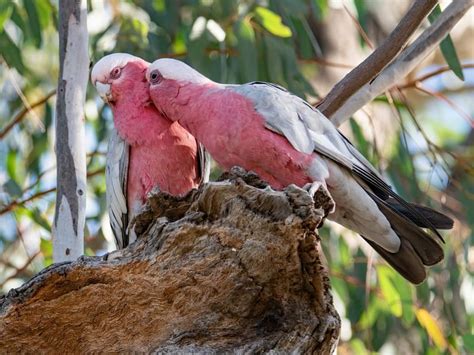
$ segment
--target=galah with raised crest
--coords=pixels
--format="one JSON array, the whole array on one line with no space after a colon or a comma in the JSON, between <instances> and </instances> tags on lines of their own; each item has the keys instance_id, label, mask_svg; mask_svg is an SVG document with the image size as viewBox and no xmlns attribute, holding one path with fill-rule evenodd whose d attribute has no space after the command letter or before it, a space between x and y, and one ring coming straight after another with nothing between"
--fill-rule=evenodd
<instances>
[{"instance_id":1,"label":"galah with raised crest","mask_svg":"<svg viewBox=\"0 0 474 355\"><path fill-rule=\"evenodd\" d=\"M129 223L145 201L146 195L155 187L164 192L174 195L183 195L209 178L209 162L201 145L197 143L196 139L177 122L172 122L164 118L151 102L145 74L149 63L137 57L123 53L116 53L104 57L97 62L92 69L91 80L102 98L112 109L115 130L111 131L106 162L106 194L111 226L118 248L124 248L135 239L134 231L129 229Z\"/></svg>"},{"instance_id":2,"label":"galah with raised crest","mask_svg":"<svg viewBox=\"0 0 474 355\"><path fill-rule=\"evenodd\" d=\"M226 170L236 165L255 172L275 189L280 189L290 184L295 184L313 190L322 184L327 188L337 205L328 218L358 233L390 264L409 281L418 284L426 278L425 266L434 265L444 258L443 250L435 238L442 239L437 229L451 229L453 223L450 218L429 208L408 203L395 193L378 172L354 147L323 114L306 102L278 85L262 82L254 82L242 85L227 85L214 82L182 62L172 59L159 59L150 65L147 72L147 78L150 84L150 95L157 109L170 120L178 122L203 144L212 157Z\"/></svg>"}]
</instances>

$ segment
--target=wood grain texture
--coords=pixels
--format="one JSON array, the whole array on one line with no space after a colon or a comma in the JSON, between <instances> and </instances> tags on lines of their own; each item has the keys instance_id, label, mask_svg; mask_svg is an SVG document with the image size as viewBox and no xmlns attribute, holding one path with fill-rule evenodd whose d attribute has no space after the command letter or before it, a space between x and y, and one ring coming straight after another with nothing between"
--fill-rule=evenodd
<instances>
[{"instance_id":1,"label":"wood grain texture","mask_svg":"<svg viewBox=\"0 0 474 355\"><path fill-rule=\"evenodd\" d=\"M82 257L76 261L55 264L44 270L20 288L12 290L0 300L0 348L5 352L77 353L96 351L118 352L141 351L216 353L222 351L251 353L268 351L328 354L335 348L340 328L340 321L333 305L328 278L317 251L318 238L316 231L333 202L325 191L317 190L314 200L304 189L291 186L280 192L261 188L266 185L253 175L235 169L224 181L209 183L181 198L159 193L151 197L145 211L136 217L135 221L139 235L138 241L127 248L101 257Z\"/></svg>"}]
</instances>

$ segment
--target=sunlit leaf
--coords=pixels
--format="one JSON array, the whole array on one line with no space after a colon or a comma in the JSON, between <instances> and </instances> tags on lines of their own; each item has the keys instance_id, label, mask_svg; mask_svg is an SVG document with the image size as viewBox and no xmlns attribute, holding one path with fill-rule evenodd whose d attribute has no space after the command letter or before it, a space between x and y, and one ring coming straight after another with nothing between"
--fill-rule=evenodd
<instances>
[{"instance_id":1,"label":"sunlit leaf","mask_svg":"<svg viewBox=\"0 0 474 355\"><path fill-rule=\"evenodd\" d=\"M279 15L268 9L263 7L258 6L255 10L256 17L265 29L271 33L276 36L287 38L287 37L291 37L292 33L290 28L282 23L282 19Z\"/></svg>"},{"instance_id":2,"label":"sunlit leaf","mask_svg":"<svg viewBox=\"0 0 474 355\"><path fill-rule=\"evenodd\" d=\"M13 7L13 5L11 1L7 0L1 0L0 3L0 32L2 32L4 27L5 22L9 19L12 13Z\"/></svg>"},{"instance_id":3,"label":"sunlit leaf","mask_svg":"<svg viewBox=\"0 0 474 355\"><path fill-rule=\"evenodd\" d=\"M54 16L55 15L53 11L54 9L49 2L49 0L37 0L33 1L36 7L36 9L41 27L43 30L49 25L51 20Z\"/></svg>"},{"instance_id":4,"label":"sunlit leaf","mask_svg":"<svg viewBox=\"0 0 474 355\"><path fill-rule=\"evenodd\" d=\"M45 266L49 266L52 262L53 248L52 244L52 240L48 239L41 238L40 243L40 250L44 258L45 262L44 261Z\"/></svg>"},{"instance_id":5,"label":"sunlit leaf","mask_svg":"<svg viewBox=\"0 0 474 355\"><path fill-rule=\"evenodd\" d=\"M17 213L27 217L31 220L37 225L43 228L48 232L51 233L51 225L41 211L36 207L31 208L27 209L27 208L20 207L16 209Z\"/></svg>"},{"instance_id":6,"label":"sunlit leaf","mask_svg":"<svg viewBox=\"0 0 474 355\"><path fill-rule=\"evenodd\" d=\"M352 350L355 355L364 355L369 353L363 341L359 339L352 339L350 343Z\"/></svg>"},{"instance_id":7,"label":"sunlit leaf","mask_svg":"<svg viewBox=\"0 0 474 355\"><path fill-rule=\"evenodd\" d=\"M458 57L457 53L450 35L448 35L440 44L440 48L444 58L451 69L456 75L460 79L464 81L464 76L461 64ZM442 12L439 3L433 10L428 17L429 21L432 23L437 19Z\"/></svg>"},{"instance_id":8,"label":"sunlit leaf","mask_svg":"<svg viewBox=\"0 0 474 355\"><path fill-rule=\"evenodd\" d=\"M377 272L379 283L383 297L392 314L397 317L401 317L402 313L402 308L401 297L392 280L390 275L395 271L385 266L380 266L377 268Z\"/></svg>"},{"instance_id":9,"label":"sunlit leaf","mask_svg":"<svg viewBox=\"0 0 474 355\"><path fill-rule=\"evenodd\" d=\"M406 326L410 326L414 322L415 318L413 294L414 293L413 286L406 281L401 275L397 273L393 273L392 278L393 284L400 296L402 304L402 321Z\"/></svg>"},{"instance_id":10,"label":"sunlit leaf","mask_svg":"<svg viewBox=\"0 0 474 355\"><path fill-rule=\"evenodd\" d=\"M313 11L313 14L320 20L321 20L327 15L329 8L328 4L328 0L313 0L311 3L311 7Z\"/></svg>"},{"instance_id":11,"label":"sunlit leaf","mask_svg":"<svg viewBox=\"0 0 474 355\"><path fill-rule=\"evenodd\" d=\"M443 350L447 348L447 341L443 334L441 329L437 322L426 309L420 308L416 310L416 317L421 326L425 328L429 336L433 340L437 347Z\"/></svg>"}]
</instances>

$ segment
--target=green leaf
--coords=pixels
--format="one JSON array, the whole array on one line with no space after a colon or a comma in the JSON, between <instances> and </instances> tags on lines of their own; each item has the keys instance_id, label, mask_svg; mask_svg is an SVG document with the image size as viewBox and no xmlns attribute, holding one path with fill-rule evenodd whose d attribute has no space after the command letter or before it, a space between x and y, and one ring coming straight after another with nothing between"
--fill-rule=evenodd
<instances>
[{"instance_id":1,"label":"green leaf","mask_svg":"<svg viewBox=\"0 0 474 355\"><path fill-rule=\"evenodd\" d=\"M42 41L42 34L40 22L35 3L35 1L30 1L26 0L24 3L25 8L28 18L29 28L30 28L34 45L38 48L41 47Z\"/></svg>"},{"instance_id":2,"label":"green leaf","mask_svg":"<svg viewBox=\"0 0 474 355\"><path fill-rule=\"evenodd\" d=\"M17 197L21 196L23 192L21 188L17 183L17 182L12 179L10 179L3 185L3 189L12 197Z\"/></svg>"},{"instance_id":3,"label":"green leaf","mask_svg":"<svg viewBox=\"0 0 474 355\"><path fill-rule=\"evenodd\" d=\"M313 0L311 3L311 7L313 11L312 11L318 20L323 20L327 14L329 9L328 2L328 0Z\"/></svg>"},{"instance_id":4,"label":"green leaf","mask_svg":"<svg viewBox=\"0 0 474 355\"><path fill-rule=\"evenodd\" d=\"M255 10L256 16L257 18L264 28L274 35L285 38L291 37L292 33L290 28L282 23L282 18L271 10L258 6L257 6Z\"/></svg>"},{"instance_id":5,"label":"green leaf","mask_svg":"<svg viewBox=\"0 0 474 355\"><path fill-rule=\"evenodd\" d=\"M359 124L352 118L350 118L350 126L356 142L356 146L361 153L366 157L369 157L370 153L369 151L370 149L369 145L365 137Z\"/></svg>"},{"instance_id":6,"label":"green leaf","mask_svg":"<svg viewBox=\"0 0 474 355\"><path fill-rule=\"evenodd\" d=\"M462 337L462 338L465 349L466 350L471 353L472 352L474 352L474 335L472 334L467 334L463 336Z\"/></svg>"},{"instance_id":7,"label":"green leaf","mask_svg":"<svg viewBox=\"0 0 474 355\"><path fill-rule=\"evenodd\" d=\"M19 207L15 210L18 215L25 216L31 220L37 225L43 228L50 233L51 233L51 226L47 219L37 207L29 208L23 207Z\"/></svg>"},{"instance_id":8,"label":"green leaf","mask_svg":"<svg viewBox=\"0 0 474 355\"><path fill-rule=\"evenodd\" d=\"M255 41L255 34L251 25L247 19L244 19L235 23L235 34L238 40L237 47L239 54L237 58L239 66L239 72L242 82L249 82L257 79L258 75L258 66L257 53Z\"/></svg>"},{"instance_id":9,"label":"green leaf","mask_svg":"<svg viewBox=\"0 0 474 355\"><path fill-rule=\"evenodd\" d=\"M388 267L383 265L377 268L377 272L380 286L382 294L391 313L397 317L402 317L402 304L400 295L393 282L390 276L394 271Z\"/></svg>"},{"instance_id":10,"label":"green leaf","mask_svg":"<svg viewBox=\"0 0 474 355\"><path fill-rule=\"evenodd\" d=\"M272 36L264 35L263 38L265 47L265 51L266 65L269 81L279 84L283 86L286 86L283 64L283 59L281 53L281 44L279 40Z\"/></svg>"},{"instance_id":11,"label":"green leaf","mask_svg":"<svg viewBox=\"0 0 474 355\"><path fill-rule=\"evenodd\" d=\"M416 316L421 326L425 328L427 332L430 337L434 342L439 349L443 350L447 348L447 341L436 319L432 317L430 313L426 309L420 308L416 310Z\"/></svg>"},{"instance_id":12,"label":"green leaf","mask_svg":"<svg viewBox=\"0 0 474 355\"><path fill-rule=\"evenodd\" d=\"M4 27L5 22L9 19L12 13L13 7L13 5L11 1L7 0L1 0L0 3L0 32L2 32Z\"/></svg>"},{"instance_id":13,"label":"green leaf","mask_svg":"<svg viewBox=\"0 0 474 355\"><path fill-rule=\"evenodd\" d=\"M41 238L40 243L40 248L42 255L43 253L45 267L50 265L53 261L52 257L53 253L53 251L52 240L48 239Z\"/></svg>"},{"instance_id":14,"label":"green leaf","mask_svg":"<svg viewBox=\"0 0 474 355\"><path fill-rule=\"evenodd\" d=\"M442 54L450 68L455 74L458 78L464 81L464 76L461 64L458 57L457 53L450 35L446 35L448 36L440 43L440 47ZM428 17L429 20L432 24L442 12L440 7L438 3Z\"/></svg>"},{"instance_id":15,"label":"green leaf","mask_svg":"<svg viewBox=\"0 0 474 355\"><path fill-rule=\"evenodd\" d=\"M400 296L402 304L402 321L404 325L409 326L414 322L415 318L413 294L413 286L406 281L400 274L394 272L392 279L394 285Z\"/></svg>"},{"instance_id":16,"label":"green leaf","mask_svg":"<svg viewBox=\"0 0 474 355\"><path fill-rule=\"evenodd\" d=\"M54 18L54 13L52 12L53 8L50 3L49 0L36 0L32 2L34 2L38 16L40 25L42 29L45 29L50 23L53 16Z\"/></svg>"},{"instance_id":17,"label":"green leaf","mask_svg":"<svg viewBox=\"0 0 474 355\"><path fill-rule=\"evenodd\" d=\"M21 52L19 49L7 33L3 31L0 34L0 51L1 55L7 64L11 67L15 68L20 72L24 74L26 70L22 59Z\"/></svg>"}]
</instances>

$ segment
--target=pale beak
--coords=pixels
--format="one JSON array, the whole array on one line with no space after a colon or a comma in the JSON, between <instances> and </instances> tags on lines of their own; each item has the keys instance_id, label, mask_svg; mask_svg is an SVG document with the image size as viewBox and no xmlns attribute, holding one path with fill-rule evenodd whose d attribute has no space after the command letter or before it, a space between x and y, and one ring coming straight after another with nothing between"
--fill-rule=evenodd
<instances>
[{"instance_id":1,"label":"pale beak","mask_svg":"<svg viewBox=\"0 0 474 355\"><path fill-rule=\"evenodd\" d=\"M95 86L99 94L103 100L104 102L109 103L111 100L112 102L112 95L110 89L110 84L105 84L101 82L97 81L96 80Z\"/></svg>"}]
</instances>

